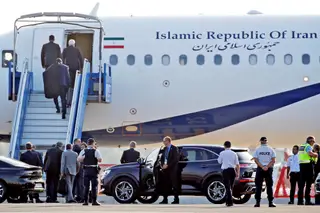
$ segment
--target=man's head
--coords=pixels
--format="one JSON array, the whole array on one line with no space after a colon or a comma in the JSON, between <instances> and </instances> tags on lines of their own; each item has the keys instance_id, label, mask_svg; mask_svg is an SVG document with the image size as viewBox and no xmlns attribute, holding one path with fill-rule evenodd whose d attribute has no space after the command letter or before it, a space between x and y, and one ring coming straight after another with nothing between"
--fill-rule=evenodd
<instances>
[{"instance_id":1,"label":"man's head","mask_svg":"<svg viewBox=\"0 0 320 213\"><path fill-rule=\"evenodd\" d=\"M93 138L89 138L87 141L87 145L90 146L94 146L96 142L95 141Z\"/></svg>"},{"instance_id":2,"label":"man's head","mask_svg":"<svg viewBox=\"0 0 320 213\"><path fill-rule=\"evenodd\" d=\"M230 149L231 147L231 142L229 141L225 141L224 144L225 149Z\"/></svg>"},{"instance_id":3,"label":"man's head","mask_svg":"<svg viewBox=\"0 0 320 213\"><path fill-rule=\"evenodd\" d=\"M87 148L87 144L84 142L82 142L81 145L81 149L83 149Z\"/></svg>"},{"instance_id":4,"label":"man's head","mask_svg":"<svg viewBox=\"0 0 320 213\"><path fill-rule=\"evenodd\" d=\"M62 149L63 147L63 143L61 142L57 142L56 145L57 148Z\"/></svg>"},{"instance_id":5,"label":"man's head","mask_svg":"<svg viewBox=\"0 0 320 213\"><path fill-rule=\"evenodd\" d=\"M165 138L164 136L163 143L166 147L170 145L172 141L171 137L167 136Z\"/></svg>"},{"instance_id":6,"label":"man's head","mask_svg":"<svg viewBox=\"0 0 320 213\"><path fill-rule=\"evenodd\" d=\"M49 41L52 42L56 41L55 40L55 39L54 35L50 35L49 37Z\"/></svg>"},{"instance_id":7,"label":"man's head","mask_svg":"<svg viewBox=\"0 0 320 213\"><path fill-rule=\"evenodd\" d=\"M131 141L129 144L129 147L134 149L135 147L136 149L136 142L135 141Z\"/></svg>"},{"instance_id":8,"label":"man's head","mask_svg":"<svg viewBox=\"0 0 320 213\"><path fill-rule=\"evenodd\" d=\"M75 45L76 43L74 39L70 39L68 42L68 45L71 46L75 47Z\"/></svg>"},{"instance_id":9,"label":"man's head","mask_svg":"<svg viewBox=\"0 0 320 213\"><path fill-rule=\"evenodd\" d=\"M260 143L263 144L267 144L267 138L265 137L261 137L260 139Z\"/></svg>"},{"instance_id":10,"label":"man's head","mask_svg":"<svg viewBox=\"0 0 320 213\"><path fill-rule=\"evenodd\" d=\"M312 147L314 145L315 141L315 137L314 136L311 136L307 137L307 138L306 142L310 144Z\"/></svg>"},{"instance_id":11,"label":"man's head","mask_svg":"<svg viewBox=\"0 0 320 213\"><path fill-rule=\"evenodd\" d=\"M32 150L32 143L31 142L27 142L25 146L26 150Z\"/></svg>"},{"instance_id":12,"label":"man's head","mask_svg":"<svg viewBox=\"0 0 320 213\"><path fill-rule=\"evenodd\" d=\"M72 149L72 145L71 144L67 144L66 146L66 150L71 150Z\"/></svg>"},{"instance_id":13,"label":"man's head","mask_svg":"<svg viewBox=\"0 0 320 213\"><path fill-rule=\"evenodd\" d=\"M75 138L77 139L74 139L73 144L77 144L80 145L81 144L81 140L79 138Z\"/></svg>"},{"instance_id":14,"label":"man's head","mask_svg":"<svg viewBox=\"0 0 320 213\"><path fill-rule=\"evenodd\" d=\"M313 147L314 152L319 153L320 149L320 145L318 144L314 144Z\"/></svg>"},{"instance_id":15,"label":"man's head","mask_svg":"<svg viewBox=\"0 0 320 213\"><path fill-rule=\"evenodd\" d=\"M298 145L294 145L292 149L292 152L294 155L298 153L299 149L299 146Z\"/></svg>"},{"instance_id":16,"label":"man's head","mask_svg":"<svg viewBox=\"0 0 320 213\"><path fill-rule=\"evenodd\" d=\"M61 58L57 58L56 61L56 63L61 64L62 64L62 59Z\"/></svg>"}]
</instances>

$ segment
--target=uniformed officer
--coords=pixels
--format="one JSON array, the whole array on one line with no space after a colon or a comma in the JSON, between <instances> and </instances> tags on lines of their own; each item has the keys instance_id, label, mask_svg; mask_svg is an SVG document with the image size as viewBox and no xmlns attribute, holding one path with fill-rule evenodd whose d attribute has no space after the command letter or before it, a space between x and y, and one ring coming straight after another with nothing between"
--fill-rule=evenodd
<instances>
[{"instance_id":1,"label":"uniformed officer","mask_svg":"<svg viewBox=\"0 0 320 213\"><path fill-rule=\"evenodd\" d=\"M253 156L255 161L257 165L256 177L255 178L256 191L255 195L256 203L254 207L260 207L260 204L262 188L263 181L265 180L266 183L268 199L269 203L269 207L276 207L276 206L273 202L274 197L273 196L273 178L272 176L273 172L273 168L275 161L276 155L275 151L271 147L267 145L267 138L265 137L261 137L260 141L261 145L255 151Z\"/></svg>"},{"instance_id":2,"label":"uniformed officer","mask_svg":"<svg viewBox=\"0 0 320 213\"><path fill-rule=\"evenodd\" d=\"M303 198L303 190L305 187L305 205L315 205L311 201L310 195L311 187L313 180L313 169L312 158L317 158L318 154L312 151L312 146L313 146L315 142L315 138L313 136L309 136L306 141L306 143L302 144L299 149L299 155L300 173L300 177L298 185L298 205L304 205Z\"/></svg>"},{"instance_id":3,"label":"uniformed officer","mask_svg":"<svg viewBox=\"0 0 320 213\"><path fill-rule=\"evenodd\" d=\"M88 205L88 198L90 186L90 181L91 183L92 195L92 205L98 206L100 205L97 201L97 192L98 180L98 176L100 169L98 165L98 163L102 162L102 159L100 151L94 148L96 144L94 139L90 138L87 142L88 148L85 149L81 151L78 157L78 162L83 162L84 176L84 183L85 187L84 196L84 201L83 205Z\"/></svg>"},{"instance_id":4,"label":"uniformed officer","mask_svg":"<svg viewBox=\"0 0 320 213\"><path fill-rule=\"evenodd\" d=\"M287 165L287 179L290 179L290 185L291 183L290 192L290 200L288 204L294 204L294 198L296 190L296 186L300 178L300 174L299 159L298 155L299 147L298 145L294 145L292 151L293 155L288 158Z\"/></svg>"}]
</instances>

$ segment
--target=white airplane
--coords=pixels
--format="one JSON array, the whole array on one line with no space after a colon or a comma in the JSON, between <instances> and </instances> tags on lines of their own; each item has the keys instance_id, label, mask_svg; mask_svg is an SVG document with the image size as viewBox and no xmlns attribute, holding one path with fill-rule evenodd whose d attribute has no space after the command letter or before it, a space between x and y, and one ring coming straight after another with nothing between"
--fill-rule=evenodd
<instances>
[{"instance_id":1,"label":"white airplane","mask_svg":"<svg viewBox=\"0 0 320 213\"><path fill-rule=\"evenodd\" d=\"M94 137L103 145L126 144L132 139L141 144L150 144L161 141L163 136L170 135L176 140L197 136L202 143L201 135L210 133L210 141L217 143L227 139L239 143L255 142L262 136L267 136L276 145L288 141L296 144L309 135L320 136L319 126L320 116L318 109L320 102L320 47L319 16L269 16L260 14L253 15L218 17L208 17L204 16L188 17L100 17L105 33L102 39L102 62L111 66L112 76L112 103L108 104L89 102L86 107L83 131L83 138ZM55 36L56 41L63 49L71 37L75 39L84 56L92 63L91 71L95 73L99 72L99 30L82 27L77 25L98 26L97 22L84 24L76 17L68 17L64 20L72 20L79 25L55 24L46 24L22 28L17 36L16 52L17 56L17 70L21 71L25 57L29 59L29 66L34 75L34 90L43 90L40 50L51 34ZM8 70L6 60L11 60L13 56L13 33L2 35L0 45L2 53L2 64L0 75L2 82L0 92L0 134L4 139L10 135L16 103L8 100ZM90 15L96 18L97 5Z\"/></svg>"}]
</instances>

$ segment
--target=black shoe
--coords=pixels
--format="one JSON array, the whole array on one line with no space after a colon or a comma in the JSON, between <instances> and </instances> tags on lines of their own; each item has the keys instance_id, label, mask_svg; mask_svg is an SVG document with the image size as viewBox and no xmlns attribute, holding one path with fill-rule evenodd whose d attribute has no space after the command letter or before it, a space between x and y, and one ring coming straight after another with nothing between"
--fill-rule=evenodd
<instances>
[{"instance_id":1,"label":"black shoe","mask_svg":"<svg viewBox=\"0 0 320 213\"><path fill-rule=\"evenodd\" d=\"M85 206L88 206L88 202L85 202L81 205Z\"/></svg>"},{"instance_id":2,"label":"black shoe","mask_svg":"<svg viewBox=\"0 0 320 213\"><path fill-rule=\"evenodd\" d=\"M64 114L62 114L62 119L66 119L66 115Z\"/></svg>"},{"instance_id":3,"label":"black shoe","mask_svg":"<svg viewBox=\"0 0 320 213\"><path fill-rule=\"evenodd\" d=\"M67 201L67 203L78 203L74 200L69 200L71 201Z\"/></svg>"},{"instance_id":4,"label":"black shoe","mask_svg":"<svg viewBox=\"0 0 320 213\"><path fill-rule=\"evenodd\" d=\"M257 203L253 206L256 207L260 207L260 202L255 202Z\"/></svg>"},{"instance_id":5,"label":"black shoe","mask_svg":"<svg viewBox=\"0 0 320 213\"><path fill-rule=\"evenodd\" d=\"M164 200L159 203L160 204L168 204L168 200Z\"/></svg>"},{"instance_id":6,"label":"black shoe","mask_svg":"<svg viewBox=\"0 0 320 213\"><path fill-rule=\"evenodd\" d=\"M288 203L289 205L293 205L295 203L293 201L289 201Z\"/></svg>"},{"instance_id":7,"label":"black shoe","mask_svg":"<svg viewBox=\"0 0 320 213\"><path fill-rule=\"evenodd\" d=\"M232 202L231 204L226 204L227 207L229 207L233 206Z\"/></svg>"},{"instance_id":8,"label":"black shoe","mask_svg":"<svg viewBox=\"0 0 320 213\"><path fill-rule=\"evenodd\" d=\"M39 199L36 199L36 203L45 203Z\"/></svg>"},{"instance_id":9,"label":"black shoe","mask_svg":"<svg viewBox=\"0 0 320 213\"><path fill-rule=\"evenodd\" d=\"M269 207L276 207L276 205L272 202L270 202L269 205Z\"/></svg>"},{"instance_id":10,"label":"black shoe","mask_svg":"<svg viewBox=\"0 0 320 213\"><path fill-rule=\"evenodd\" d=\"M57 108L56 113L60 113L60 109L58 109Z\"/></svg>"},{"instance_id":11,"label":"black shoe","mask_svg":"<svg viewBox=\"0 0 320 213\"><path fill-rule=\"evenodd\" d=\"M304 202L298 202L297 205L304 205Z\"/></svg>"},{"instance_id":12,"label":"black shoe","mask_svg":"<svg viewBox=\"0 0 320 213\"><path fill-rule=\"evenodd\" d=\"M174 201L170 204L179 204L179 199L174 199Z\"/></svg>"},{"instance_id":13,"label":"black shoe","mask_svg":"<svg viewBox=\"0 0 320 213\"><path fill-rule=\"evenodd\" d=\"M306 202L305 205L316 205L312 202Z\"/></svg>"},{"instance_id":14,"label":"black shoe","mask_svg":"<svg viewBox=\"0 0 320 213\"><path fill-rule=\"evenodd\" d=\"M92 204L92 206L100 206L100 203L96 201L95 200Z\"/></svg>"}]
</instances>

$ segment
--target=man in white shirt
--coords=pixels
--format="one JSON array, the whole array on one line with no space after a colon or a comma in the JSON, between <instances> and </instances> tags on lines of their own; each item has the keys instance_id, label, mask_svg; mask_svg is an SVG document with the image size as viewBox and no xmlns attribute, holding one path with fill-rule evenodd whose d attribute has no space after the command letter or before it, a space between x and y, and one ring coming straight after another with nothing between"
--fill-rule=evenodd
<instances>
[{"instance_id":1,"label":"man in white shirt","mask_svg":"<svg viewBox=\"0 0 320 213\"><path fill-rule=\"evenodd\" d=\"M288 158L287 165L287 179L290 179L291 188L290 191L290 200L288 204L294 204L294 199L296 188L296 184L298 183L300 176L300 169L298 151L299 153L299 147L298 145L294 145L292 149L292 151L293 155Z\"/></svg>"},{"instance_id":2,"label":"man in white shirt","mask_svg":"<svg viewBox=\"0 0 320 213\"><path fill-rule=\"evenodd\" d=\"M232 197L232 192L234 184L235 178L239 179L240 169L239 162L237 154L231 150L231 142L227 140L224 144L225 150L221 152L218 158L218 163L221 164L222 173L223 177L223 181L226 189L226 206L233 206Z\"/></svg>"}]
</instances>

